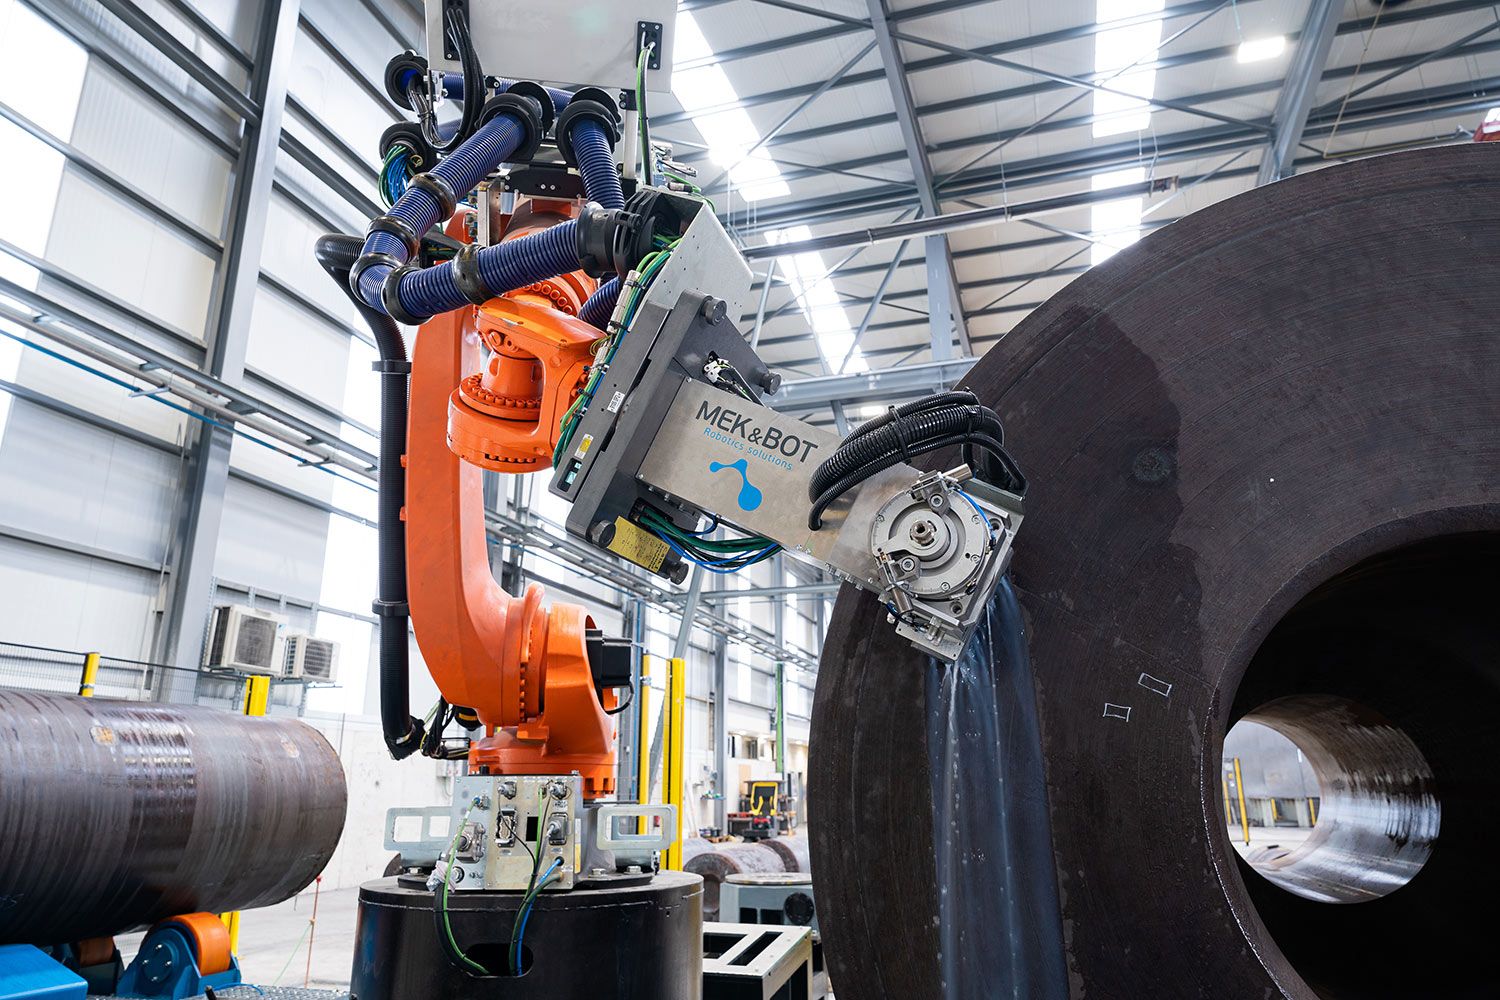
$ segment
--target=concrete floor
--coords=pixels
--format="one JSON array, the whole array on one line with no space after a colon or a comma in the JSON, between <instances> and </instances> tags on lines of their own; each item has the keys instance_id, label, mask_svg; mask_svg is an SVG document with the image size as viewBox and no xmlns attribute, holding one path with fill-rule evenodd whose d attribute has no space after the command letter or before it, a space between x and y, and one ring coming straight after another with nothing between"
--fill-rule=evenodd
<instances>
[{"instance_id":1,"label":"concrete floor","mask_svg":"<svg viewBox=\"0 0 1500 1000\"><path fill-rule=\"evenodd\" d=\"M1250 855L1275 847L1290 850L1302 844L1313 832L1312 828L1282 827L1271 828L1250 826L1250 845L1245 845L1243 828L1236 824L1227 828L1232 846L1244 857L1248 860Z\"/></svg>"},{"instance_id":2,"label":"concrete floor","mask_svg":"<svg viewBox=\"0 0 1500 1000\"><path fill-rule=\"evenodd\" d=\"M321 892L318 896L316 928L310 926L313 909L313 894L310 890L278 905L242 912L239 951L240 964L245 981L263 986L305 986L327 989L347 989L349 984L357 915L358 889ZM136 954L142 934L118 936L117 944L127 964Z\"/></svg>"}]
</instances>

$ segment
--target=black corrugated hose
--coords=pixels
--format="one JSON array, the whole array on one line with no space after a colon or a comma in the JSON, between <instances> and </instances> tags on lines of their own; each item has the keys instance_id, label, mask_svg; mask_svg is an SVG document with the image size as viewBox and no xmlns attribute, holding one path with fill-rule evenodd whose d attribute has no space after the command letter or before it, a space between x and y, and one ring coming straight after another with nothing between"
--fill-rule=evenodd
<instances>
[{"instance_id":1,"label":"black corrugated hose","mask_svg":"<svg viewBox=\"0 0 1500 1000\"><path fill-rule=\"evenodd\" d=\"M857 427L815 471L809 482L809 499L813 502L808 521L811 530L821 528L823 511L848 491L875 474L920 455L952 445L962 445L963 459L981 479L1020 495L1026 491L1026 479L1004 447L1004 433L998 416L967 389L938 393L887 411Z\"/></svg>"},{"instance_id":2,"label":"black corrugated hose","mask_svg":"<svg viewBox=\"0 0 1500 1000\"><path fill-rule=\"evenodd\" d=\"M367 323L376 341L379 360L374 366L381 378L377 501L378 585L373 609L379 620L380 707L384 738L392 756L399 761L420 749L425 731L422 721L410 715L406 538L400 511L405 498L405 475L401 460L406 441L410 365L403 336L394 320L362 302L350 288L349 272L362 250L363 238L341 234L327 234L316 242L315 255L318 262L346 294Z\"/></svg>"}]
</instances>

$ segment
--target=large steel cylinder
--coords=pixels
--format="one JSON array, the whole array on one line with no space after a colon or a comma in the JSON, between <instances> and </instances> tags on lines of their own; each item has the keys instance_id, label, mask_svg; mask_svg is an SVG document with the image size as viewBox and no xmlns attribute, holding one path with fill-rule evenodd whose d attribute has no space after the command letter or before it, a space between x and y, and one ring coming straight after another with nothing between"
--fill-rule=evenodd
<instances>
[{"instance_id":1,"label":"large steel cylinder","mask_svg":"<svg viewBox=\"0 0 1500 1000\"><path fill-rule=\"evenodd\" d=\"M249 717L201 707L148 704L0 690L0 943L57 943L115 934L183 913L241 909L273 904L292 896L323 870L340 838L346 811L345 781L337 754L319 732L296 720Z\"/></svg>"},{"instance_id":2,"label":"large steel cylinder","mask_svg":"<svg viewBox=\"0 0 1500 1000\"><path fill-rule=\"evenodd\" d=\"M702 877L704 884L703 911L706 920L718 920L720 889L724 878L731 874L783 872L787 870L779 853L760 842L716 844L713 849L694 856L684 864L684 870Z\"/></svg>"},{"instance_id":3,"label":"large steel cylinder","mask_svg":"<svg viewBox=\"0 0 1500 1000\"><path fill-rule=\"evenodd\" d=\"M522 892L451 892L446 910L455 945L485 973L454 964L439 942L433 892L426 890L421 879L387 878L362 885L350 991L360 1000L431 1000L438 997L489 1000L698 1000L702 993L703 938L702 881L692 874L665 870L641 885L540 893L526 922L522 947L524 975L518 977L508 972L512 931Z\"/></svg>"},{"instance_id":4,"label":"large steel cylinder","mask_svg":"<svg viewBox=\"0 0 1500 1000\"><path fill-rule=\"evenodd\" d=\"M1252 190L1162 228L1076 280L994 346L964 381L1003 418L1008 443L1032 484L1012 566L1031 656L1046 796L1032 807L1051 821L1052 844L1039 863L1055 869L1066 986L1073 999L1493 997L1490 930L1500 887L1493 832L1500 827L1500 777L1492 763L1500 708L1500 617L1494 610L1500 543L1500 147L1469 144L1361 160ZM812 836L821 927L840 1000L943 998L939 895L965 892L961 878L941 885L935 865L934 778L921 740L932 666L892 636L878 601L844 588L823 655L812 724ZM1221 754L1227 729L1241 717L1264 722L1300 742L1324 785L1320 835L1279 882L1237 856L1226 833ZM1006 937L997 901L967 931Z\"/></svg>"}]
</instances>

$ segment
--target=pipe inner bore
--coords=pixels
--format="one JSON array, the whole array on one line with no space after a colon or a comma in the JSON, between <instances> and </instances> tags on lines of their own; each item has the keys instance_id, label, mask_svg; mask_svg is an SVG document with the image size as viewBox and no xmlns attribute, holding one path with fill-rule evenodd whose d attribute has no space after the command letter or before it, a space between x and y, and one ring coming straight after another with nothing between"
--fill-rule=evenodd
<instances>
[{"instance_id":1,"label":"pipe inner bore","mask_svg":"<svg viewBox=\"0 0 1500 1000\"><path fill-rule=\"evenodd\" d=\"M1494 975L1478 957L1490 952L1494 900L1500 897L1500 866L1493 865L1493 842L1500 825L1500 618L1495 607L1500 532L1440 536L1374 556L1316 587L1276 624L1250 662L1234 695L1230 723L1264 725L1292 741L1310 764L1316 785L1317 824L1301 843L1234 856L1247 897L1276 947L1317 996L1330 1000L1494 996ZM1243 730L1225 739L1225 763L1246 762ZM1253 798L1256 778L1253 766L1243 780ZM1226 845L1241 834L1237 824L1227 829Z\"/></svg>"}]
</instances>

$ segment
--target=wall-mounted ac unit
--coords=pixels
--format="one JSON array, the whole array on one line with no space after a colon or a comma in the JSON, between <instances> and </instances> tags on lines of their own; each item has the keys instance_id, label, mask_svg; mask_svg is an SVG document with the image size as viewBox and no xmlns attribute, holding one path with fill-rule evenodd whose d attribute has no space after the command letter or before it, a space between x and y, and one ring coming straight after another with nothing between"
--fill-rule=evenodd
<instances>
[{"instance_id":1,"label":"wall-mounted ac unit","mask_svg":"<svg viewBox=\"0 0 1500 1000\"><path fill-rule=\"evenodd\" d=\"M286 648L284 676L320 682L332 682L336 679L340 645L334 641L300 633L294 633L288 637Z\"/></svg>"},{"instance_id":2,"label":"wall-mounted ac unit","mask_svg":"<svg viewBox=\"0 0 1500 1000\"><path fill-rule=\"evenodd\" d=\"M276 614L236 605L219 605L213 609L209 639L205 651L204 666L209 668L276 675L283 674L285 637L287 626L286 618Z\"/></svg>"}]
</instances>

